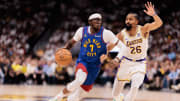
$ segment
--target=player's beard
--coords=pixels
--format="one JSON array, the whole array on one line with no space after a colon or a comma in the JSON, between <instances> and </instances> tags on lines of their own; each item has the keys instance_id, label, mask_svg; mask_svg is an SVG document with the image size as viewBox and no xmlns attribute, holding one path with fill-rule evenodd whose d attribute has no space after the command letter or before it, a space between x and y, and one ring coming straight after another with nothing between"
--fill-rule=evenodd
<instances>
[{"instance_id":1,"label":"player's beard","mask_svg":"<svg viewBox=\"0 0 180 101\"><path fill-rule=\"evenodd\" d=\"M131 24L126 24L125 27L127 31L131 30L132 26Z\"/></svg>"}]
</instances>

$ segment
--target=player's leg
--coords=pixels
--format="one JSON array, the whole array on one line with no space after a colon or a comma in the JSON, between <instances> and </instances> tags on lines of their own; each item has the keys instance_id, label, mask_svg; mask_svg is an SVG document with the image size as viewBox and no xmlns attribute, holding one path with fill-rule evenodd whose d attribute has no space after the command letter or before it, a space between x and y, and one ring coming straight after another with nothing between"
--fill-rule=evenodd
<instances>
[{"instance_id":1,"label":"player's leg","mask_svg":"<svg viewBox=\"0 0 180 101\"><path fill-rule=\"evenodd\" d=\"M112 94L114 101L122 101L123 99L123 97L122 94L123 96L122 92L124 88L124 85L128 82L130 81L129 70L129 64L128 66L129 61L125 60L122 60L118 69L118 71L114 82Z\"/></svg>"},{"instance_id":2,"label":"player's leg","mask_svg":"<svg viewBox=\"0 0 180 101\"><path fill-rule=\"evenodd\" d=\"M124 81L118 81L116 77L115 79L112 92L113 97L117 97L123 90L124 86L126 82Z\"/></svg>"},{"instance_id":3,"label":"player's leg","mask_svg":"<svg viewBox=\"0 0 180 101\"><path fill-rule=\"evenodd\" d=\"M75 80L74 80L70 83L56 96L52 99L49 101L56 101L58 99L62 99L62 98L67 96L68 95L72 92L76 90L76 89L80 87L80 85L82 85L86 79L87 77L87 71L84 65L80 63L77 65L77 72L76 70Z\"/></svg>"},{"instance_id":4,"label":"player's leg","mask_svg":"<svg viewBox=\"0 0 180 101\"><path fill-rule=\"evenodd\" d=\"M116 77L114 83L112 93L114 100L115 101L121 101L123 99L122 96L123 98L122 93L123 89L126 82L127 81L118 81L118 80Z\"/></svg>"},{"instance_id":5,"label":"player's leg","mask_svg":"<svg viewBox=\"0 0 180 101\"><path fill-rule=\"evenodd\" d=\"M126 96L125 99L125 101L135 101L136 96L138 92L138 90L142 83L143 83L145 74L141 72L138 72L132 75L131 83L131 86L130 90Z\"/></svg>"},{"instance_id":6,"label":"player's leg","mask_svg":"<svg viewBox=\"0 0 180 101\"><path fill-rule=\"evenodd\" d=\"M85 65L88 67L86 67L88 74L85 81L84 82L81 86L80 88L76 89L77 90L70 95L68 97L67 101L79 101L81 96L83 92L85 93L86 91L86 93L90 91L92 89L93 85L93 84L95 80L98 75L100 68L99 66L92 64Z\"/></svg>"}]
</instances>

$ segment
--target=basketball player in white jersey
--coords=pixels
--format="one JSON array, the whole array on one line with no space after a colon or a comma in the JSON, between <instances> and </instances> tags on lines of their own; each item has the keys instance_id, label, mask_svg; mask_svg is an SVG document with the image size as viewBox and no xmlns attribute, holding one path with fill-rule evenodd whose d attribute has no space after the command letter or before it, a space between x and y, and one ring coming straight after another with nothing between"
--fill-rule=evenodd
<instances>
[{"instance_id":1,"label":"basketball player in white jersey","mask_svg":"<svg viewBox=\"0 0 180 101\"><path fill-rule=\"evenodd\" d=\"M79 101L82 93L85 92L89 92L92 88L94 82L99 72L100 68L100 58L104 53L105 55L107 50L106 48L106 44L109 43L115 44L120 48L125 51L126 47L110 30L105 29L102 25L102 18L101 14L97 13L94 14L90 15L89 19L88 19L90 26L80 27L76 32L74 36L65 46L66 49L71 49L74 44L78 41L81 41L81 47L78 59L77 60L76 69L75 80L74 80L68 84L67 85L58 95L48 101ZM122 57L122 55L123 51L119 53L118 56Z\"/></svg>"},{"instance_id":2,"label":"basketball player in white jersey","mask_svg":"<svg viewBox=\"0 0 180 101\"><path fill-rule=\"evenodd\" d=\"M138 90L140 86L143 82L146 71L146 59L148 47L148 39L149 33L150 31L158 29L163 23L159 16L157 14L154 9L154 5L150 2L146 2L145 6L147 10L144 10L145 13L150 16L153 17L154 21L155 22L145 24L144 26L138 25L138 15L135 13L129 13L126 17L126 18L125 22L126 26L121 32L117 34L117 37L124 42L124 43L127 47L127 50L122 58L119 57L120 63L113 87L113 95L114 101L135 101L135 98L137 94ZM124 87L125 83L129 82L130 80L131 82L131 86L130 90L124 98L122 98L122 91ZM111 63L117 63L117 61L113 60L112 59ZM111 49L113 46L114 45L110 45Z\"/></svg>"}]
</instances>

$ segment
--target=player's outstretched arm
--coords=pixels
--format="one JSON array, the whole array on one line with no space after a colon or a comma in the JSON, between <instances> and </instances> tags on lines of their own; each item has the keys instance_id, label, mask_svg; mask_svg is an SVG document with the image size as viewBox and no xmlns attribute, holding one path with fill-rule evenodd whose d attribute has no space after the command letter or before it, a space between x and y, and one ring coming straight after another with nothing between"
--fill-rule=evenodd
<instances>
[{"instance_id":1,"label":"player's outstretched arm","mask_svg":"<svg viewBox=\"0 0 180 101\"><path fill-rule=\"evenodd\" d=\"M69 49L71 49L76 42L73 38L72 39L68 41L64 47L64 48Z\"/></svg>"},{"instance_id":2,"label":"player's outstretched arm","mask_svg":"<svg viewBox=\"0 0 180 101\"><path fill-rule=\"evenodd\" d=\"M163 22L160 17L159 17L155 11L154 6L151 2L148 2L145 4L146 10L143 11L148 15L153 17L154 21L155 22L145 24L143 27L144 32L150 32L150 31L158 29L161 25L162 27Z\"/></svg>"}]
</instances>

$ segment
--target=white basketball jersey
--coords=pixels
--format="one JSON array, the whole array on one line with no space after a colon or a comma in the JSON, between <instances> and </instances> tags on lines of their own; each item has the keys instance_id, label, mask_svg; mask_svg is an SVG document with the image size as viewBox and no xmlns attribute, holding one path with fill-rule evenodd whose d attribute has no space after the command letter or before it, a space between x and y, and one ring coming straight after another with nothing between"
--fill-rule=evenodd
<instances>
[{"instance_id":1,"label":"white basketball jersey","mask_svg":"<svg viewBox=\"0 0 180 101\"><path fill-rule=\"evenodd\" d=\"M137 60L140 59L146 58L147 54L148 46L148 38L144 38L141 31L141 27L139 24L137 27L137 31L135 36L131 37L126 30L127 29L123 29L121 32L121 33L124 37L123 36L124 43L127 47L128 48L127 51L124 56L128 58Z\"/></svg>"}]
</instances>

